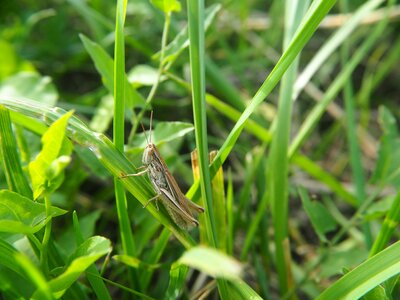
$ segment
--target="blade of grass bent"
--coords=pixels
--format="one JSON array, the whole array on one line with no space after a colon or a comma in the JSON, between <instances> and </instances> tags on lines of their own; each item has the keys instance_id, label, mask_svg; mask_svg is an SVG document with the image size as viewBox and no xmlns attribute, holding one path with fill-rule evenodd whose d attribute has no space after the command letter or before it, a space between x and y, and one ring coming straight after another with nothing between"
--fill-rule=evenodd
<instances>
[{"instance_id":1,"label":"blade of grass bent","mask_svg":"<svg viewBox=\"0 0 400 300\"><path fill-rule=\"evenodd\" d=\"M130 161L121 153L123 152L117 150L111 141L103 134L96 133L92 131L76 117L72 115L67 126L67 135L73 141L91 150L104 166L117 178L121 177L122 175L134 173L135 169ZM28 99L14 98L0 98L0 104L2 104L11 110L17 112L46 124L50 124L62 116L66 111L56 107L51 107ZM121 180L127 190L143 205L147 204L147 200L154 196L154 192L149 181L145 177L131 177ZM189 234L178 227L168 216L166 212L161 210L157 211L154 206L148 205L146 208L154 217L174 234L181 243L187 248L194 246L195 244Z\"/></svg>"}]
</instances>

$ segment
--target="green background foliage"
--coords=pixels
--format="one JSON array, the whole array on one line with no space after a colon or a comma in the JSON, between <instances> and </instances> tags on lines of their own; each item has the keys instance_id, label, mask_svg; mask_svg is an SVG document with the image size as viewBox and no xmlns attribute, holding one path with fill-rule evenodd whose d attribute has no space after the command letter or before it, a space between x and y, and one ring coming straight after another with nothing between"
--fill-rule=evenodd
<instances>
[{"instance_id":1,"label":"green background foliage","mask_svg":"<svg viewBox=\"0 0 400 300\"><path fill-rule=\"evenodd\" d=\"M0 297L6 299L28 298L37 299L198 299L399 299L400 244L399 239L400 206L398 105L400 42L398 17L400 5L396 0L237 1L216 2L164 0L116 1L91 0L37 1L2 1L0 10ZM157 146L170 171L187 197L205 208L205 213L198 215L199 227L186 231L176 225L161 201L145 205L156 193L147 175L126 177L141 170L143 149L150 140Z\"/></svg>"}]
</instances>

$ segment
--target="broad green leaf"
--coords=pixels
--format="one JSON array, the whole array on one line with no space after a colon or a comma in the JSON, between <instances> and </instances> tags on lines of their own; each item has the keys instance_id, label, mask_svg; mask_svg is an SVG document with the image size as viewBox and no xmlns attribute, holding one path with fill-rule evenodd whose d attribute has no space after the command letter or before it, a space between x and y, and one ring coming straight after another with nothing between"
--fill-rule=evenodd
<instances>
[{"instance_id":1,"label":"broad green leaf","mask_svg":"<svg viewBox=\"0 0 400 300\"><path fill-rule=\"evenodd\" d=\"M170 300L179 299L179 297L183 289L185 282L188 269L188 267L187 266L175 263L171 266L169 284L166 292L165 299Z\"/></svg>"},{"instance_id":2,"label":"broad green leaf","mask_svg":"<svg viewBox=\"0 0 400 300\"><path fill-rule=\"evenodd\" d=\"M400 242L397 242L369 259L342 277L328 288L317 298L318 300L339 299L345 299L347 300L358 299L377 286L391 277L400 273Z\"/></svg>"},{"instance_id":3,"label":"broad green leaf","mask_svg":"<svg viewBox=\"0 0 400 300\"><path fill-rule=\"evenodd\" d=\"M56 104L58 97L58 93L50 77L45 76L43 77L38 74L34 73L25 72L21 72L3 81L0 85L0 97L23 97L33 99L39 102L52 106Z\"/></svg>"},{"instance_id":4,"label":"broad green leaf","mask_svg":"<svg viewBox=\"0 0 400 300\"><path fill-rule=\"evenodd\" d=\"M187 26L178 33L172 42L168 44L165 50L164 57L165 62L174 60L181 52L189 46L188 30ZM211 24L215 17L217 13L222 7L220 4L214 4L210 6L205 10L205 30L207 30ZM155 53L151 59L156 60L160 59L160 52Z\"/></svg>"},{"instance_id":5,"label":"broad green leaf","mask_svg":"<svg viewBox=\"0 0 400 300\"><path fill-rule=\"evenodd\" d=\"M60 156L65 154L69 155L72 149L70 141L65 138L65 132L69 119L73 112L71 111L64 115L52 124L42 137L43 148L34 161L29 164L29 172L31 177L33 192L34 190L34 199L38 198L49 186L51 179L53 179L54 172L48 173L53 162Z\"/></svg>"},{"instance_id":6,"label":"broad green leaf","mask_svg":"<svg viewBox=\"0 0 400 300\"><path fill-rule=\"evenodd\" d=\"M299 191L303 205L304 209L305 209L310 220L315 230L321 241L327 242L325 234L331 231L336 229L337 225L336 221L334 219L327 209L320 202L316 201L311 201L305 189L301 188Z\"/></svg>"},{"instance_id":7,"label":"broad green leaf","mask_svg":"<svg viewBox=\"0 0 400 300\"><path fill-rule=\"evenodd\" d=\"M111 244L109 240L103 237L95 236L90 238L80 245L72 256L70 257L67 269L60 275L54 279L49 282L50 287L53 293L54 297L60 298L64 293L79 277L88 267L101 257L105 255L111 251Z\"/></svg>"},{"instance_id":8,"label":"broad green leaf","mask_svg":"<svg viewBox=\"0 0 400 300\"><path fill-rule=\"evenodd\" d=\"M144 133L138 134L134 142L135 146L143 148L147 145L146 137L154 143L158 145L178 139L193 131L195 129L191 123L177 122L159 122L151 133L149 130Z\"/></svg>"},{"instance_id":9,"label":"broad green leaf","mask_svg":"<svg viewBox=\"0 0 400 300\"><path fill-rule=\"evenodd\" d=\"M192 267L201 271L212 277L218 278L235 279L239 279L241 275L242 271L242 267L240 263L233 258L227 255L222 252L212 248L208 248L201 246L197 246L199 247L194 247L185 252L182 256L178 261L180 263Z\"/></svg>"},{"instance_id":10,"label":"broad green leaf","mask_svg":"<svg viewBox=\"0 0 400 300\"><path fill-rule=\"evenodd\" d=\"M42 228L47 222L45 205L34 201L14 192L6 190L2 190L0 193L0 232L10 232L30 234L36 232ZM49 218L65 214L67 211L54 207L50 208Z\"/></svg>"},{"instance_id":11,"label":"broad green leaf","mask_svg":"<svg viewBox=\"0 0 400 300\"><path fill-rule=\"evenodd\" d=\"M158 79L158 70L150 66L146 65L137 65L129 71L128 75L128 79L130 83L131 83L137 88L143 86L150 86L155 85ZM160 79L160 82L164 81L167 77L163 74Z\"/></svg>"},{"instance_id":12,"label":"broad green leaf","mask_svg":"<svg viewBox=\"0 0 400 300\"><path fill-rule=\"evenodd\" d=\"M88 38L82 34L80 36L86 50L89 54L93 61L97 70L102 77L103 82L110 94L114 94L114 64L113 60L103 48L98 44L92 41ZM133 87L128 81L126 74L125 77L125 98L127 107L142 107L145 102L144 98Z\"/></svg>"},{"instance_id":13,"label":"broad green leaf","mask_svg":"<svg viewBox=\"0 0 400 300\"><path fill-rule=\"evenodd\" d=\"M175 0L151 0L151 2L154 6L158 8L166 14L173 12L180 12L181 8L181 5L179 1Z\"/></svg>"}]
</instances>

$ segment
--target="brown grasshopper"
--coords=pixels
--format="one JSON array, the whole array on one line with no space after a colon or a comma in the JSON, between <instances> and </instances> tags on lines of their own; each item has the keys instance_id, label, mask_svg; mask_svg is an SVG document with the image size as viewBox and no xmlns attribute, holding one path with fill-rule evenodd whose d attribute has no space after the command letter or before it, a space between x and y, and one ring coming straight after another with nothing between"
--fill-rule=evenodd
<instances>
[{"instance_id":1,"label":"brown grasshopper","mask_svg":"<svg viewBox=\"0 0 400 300\"><path fill-rule=\"evenodd\" d=\"M151 140L152 120L153 112L151 112L150 121L150 140L148 139L142 124L147 144L142 155L142 161L144 170L134 174L128 174L121 177L139 176L148 173L149 178L157 194L156 196L148 200L144 207L146 207L150 202L160 200L175 223L181 228L187 230L198 225L199 224L195 217L198 213L204 213L204 208L194 203L187 198L180 189L175 179L169 170L164 160L161 156L158 150Z\"/></svg>"}]
</instances>

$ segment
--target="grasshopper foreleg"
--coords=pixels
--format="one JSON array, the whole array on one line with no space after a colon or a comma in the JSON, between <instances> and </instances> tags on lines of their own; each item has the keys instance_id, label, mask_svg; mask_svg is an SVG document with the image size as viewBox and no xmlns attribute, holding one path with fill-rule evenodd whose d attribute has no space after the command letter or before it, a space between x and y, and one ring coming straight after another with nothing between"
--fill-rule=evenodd
<instances>
[{"instance_id":1,"label":"grasshopper foreleg","mask_svg":"<svg viewBox=\"0 0 400 300\"><path fill-rule=\"evenodd\" d=\"M121 178L131 177L136 176L140 176L146 173L147 171L148 173L148 168L146 166L142 166L137 169L140 169L145 168L144 170L137 173L131 174L127 174L120 177Z\"/></svg>"},{"instance_id":2,"label":"grasshopper foreleg","mask_svg":"<svg viewBox=\"0 0 400 300\"><path fill-rule=\"evenodd\" d=\"M143 207L144 208L146 208L148 205L149 204L153 201L156 201L156 207L157 211L159 210L158 205L157 199L162 195L160 194L157 195L149 199Z\"/></svg>"}]
</instances>

